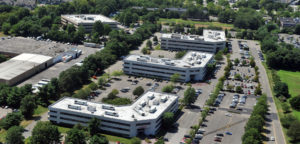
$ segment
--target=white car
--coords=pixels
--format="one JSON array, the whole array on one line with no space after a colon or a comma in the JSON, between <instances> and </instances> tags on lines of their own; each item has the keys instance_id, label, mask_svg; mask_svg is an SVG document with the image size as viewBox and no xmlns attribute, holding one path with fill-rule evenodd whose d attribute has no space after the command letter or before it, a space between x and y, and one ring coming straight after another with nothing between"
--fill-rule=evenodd
<instances>
[{"instance_id":1,"label":"white car","mask_svg":"<svg viewBox=\"0 0 300 144\"><path fill-rule=\"evenodd\" d=\"M275 141L275 137L271 136L270 139L270 141Z\"/></svg>"}]
</instances>

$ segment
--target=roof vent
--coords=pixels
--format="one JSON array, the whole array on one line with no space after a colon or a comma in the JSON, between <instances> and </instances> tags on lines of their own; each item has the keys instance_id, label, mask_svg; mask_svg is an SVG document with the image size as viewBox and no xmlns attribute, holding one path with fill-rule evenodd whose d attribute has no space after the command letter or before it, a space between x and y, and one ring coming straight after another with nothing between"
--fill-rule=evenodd
<instances>
[{"instance_id":1,"label":"roof vent","mask_svg":"<svg viewBox=\"0 0 300 144\"><path fill-rule=\"evenodd\" d=\"M68 108L71 109L77 110L81 110L81 106L69 105L68 104Z\"/></svg>"},{"instance_id":2,"label":"roof vent","mask_svg":"<svg viewBox=\"0 0 300 144\"><path fill-rule=\"evenodd\" d=\"M80 105L87 106L87 102L83 101L81 101L75 100L74 103L78 105Z\"/></svg>"},{"instance_id":3,"label":"roof vent","mask_svg":"<svg viewBox=\"0 0 300 144\"><path fill-rule=\"evenodd\" d=\"M119 117L118 113L114 112L105 111L105 115L114 116L115 117Z\"/></svg>"},{"instance_id":4,"label":"roof vent","mask_svg":"<svg viewBox=\"0 0 300 144\"><path fill-rule=\"evenodd\" d=\"M111 110L111 111L115 111L115 108L112 106L106 105L102 105L102 109Z\"/></svg>"},{"instance_id":5,"label":"roof vent","mask_svg":"<svg viewBox=\"0 0 300 144\"><path fill-rule=\"evenodd\" d=\"M87 110L93 113L96 112L96 107L94 106L89 106L88 105Z\"/></svg>"}]
</instances>

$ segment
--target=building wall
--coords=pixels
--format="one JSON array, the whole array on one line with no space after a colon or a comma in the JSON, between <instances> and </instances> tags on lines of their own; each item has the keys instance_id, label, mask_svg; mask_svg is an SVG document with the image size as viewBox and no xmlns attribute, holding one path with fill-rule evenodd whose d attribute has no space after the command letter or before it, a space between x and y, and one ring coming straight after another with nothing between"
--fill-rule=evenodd
<instances>
[{"instance_id":1,"label":"building wall","mask_svg":"<svg viewBox=\"0 0 300 144\"><path fill-rule=\"evenodd\" d=\"M195 40L194 41L190 40L177 39L173 38L169 38L161 37L161 48L167 50L183 50L200 51L214 53L218 52L217 51L222 49L225 48L226 41L218 42L211 42Z\"/></svg>"},{"instance_id":2,"label":"building wall","mask_svg":"<svg viewBox=\"0 0 300 144\"><path fill-rule=\"evenodd\" d=\"M124 73L130 75L135 75L153 78L159 78L163 79L170 80L170 78L173 74L177 73L181 75L179 81L186 82L188 82L192 80L197 81L199 81L204 80L206 73L206 64L205 67L191 68L186 67L186 68L162 65L158 64L154 64L143 62L126 60L122 60L124 61L123 68ZM212 58L211 58L208 63L212 63Z\"/></svg>"},{"instance_id":3,"label":"building wall","mask_svg":"<svg viewBox=\"0 0 300 144\"><path fill-rule=\"evenodd\" d=\"M139 121L139 120L130 121L126 121L121 119L117 119L108 117L100 116L91 114L93 113L86 114L67 110L52 108L53 107L49 106L48 116L48 119L52 122L59 124L63 124L74 125L78 124L78 123L84 126L85 126L89 125L87 124L93 116L101 120L101 126L99 127L101 130L116 134L121 135L125 137L132 137L136 136L140 133L144 133L146 135L155 135L158 131L159 133L160 126L161 128L162 117L165 112L173 112L175 113L178 109L178 99L176 99L172 104L168 106L164 112L159 116L157 118Z\"/></svg>"}]
</instances>

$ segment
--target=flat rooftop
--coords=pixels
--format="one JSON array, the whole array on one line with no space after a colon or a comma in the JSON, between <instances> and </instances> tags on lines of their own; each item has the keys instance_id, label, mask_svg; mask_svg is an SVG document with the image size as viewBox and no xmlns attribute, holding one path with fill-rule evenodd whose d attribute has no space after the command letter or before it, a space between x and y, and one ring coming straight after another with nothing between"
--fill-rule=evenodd
<instances>
[{"instance_id":1,"label":"flat rooftop","mask_svg":"<svg viewBox=\"0 0 300 144\"><path fill-rule=\"evenodd\" d=\"M135 61L145 63L161 65L169 66L173 67L188 68L192 68L205 67L206 65L213 56L214 55L210 53L200 52L195 52L189 51L183 58L178 60L174 60L166 58L156 58L145 55L130 55L124 59L130 61Z\"/></svg>"},{"instance_id":2,"label":"flat rooftop","mask_svg":"<svg viewBox=\"0 0 300 144\"><path fill-rule=\"evenodd\" d=\"M115 106L107 104L99 103L92 102L80 99L73 98L67 97L61 99L55 103L49 106L49 107L57 109L61 109L85 114L91 114L97 116L105 117L114 119L118 120L129 121L142 120L155 119L163 113L166 109L171 104L178 99L177 95L166 94L149 91L144 94L135 102L131 105L121 106Z\"/></svg>"},{"instance_id":3,"label":"flat rooftop","mask_svg":"<svg viewBox=\"0 0 300 144\"><path fill-rule=\"evenodd\" d=\"M97 15L91 14L79 14L77 15L62 15L62 17L67 18L69 20L74 22L78 24L83 23L95 23L97 21L101 21L103 23L118 23L112 19L109 18L105 16L98 14Z\"/></svg>"},{"instance_id":4,"label":"flat rooftop","mask_svg":"<svg viewBox=\"0 0 300 144\"><path fill-rule=\"evenodd\" d=\"M0 79L9 80L24 73L29 70L53 58L49 56L40 55L34 54L24 53L12 58L11 59L0 64Z\"/></svg>"},{"instance_id":5,"label":"flat rooftop","mask_svg":"<svg viewBox=\"0 0 300 144\"><path fill-rule=\"evenodd\" d=\"M195 35L190 35L178 34L172 33L166 34L162 34L162 37L165 38L180 39L184 40L197 41L216 42L219 42L226 41L225 33L224 31L210 30L203 30L203 36Z\"/></svg>"}]
</instances>

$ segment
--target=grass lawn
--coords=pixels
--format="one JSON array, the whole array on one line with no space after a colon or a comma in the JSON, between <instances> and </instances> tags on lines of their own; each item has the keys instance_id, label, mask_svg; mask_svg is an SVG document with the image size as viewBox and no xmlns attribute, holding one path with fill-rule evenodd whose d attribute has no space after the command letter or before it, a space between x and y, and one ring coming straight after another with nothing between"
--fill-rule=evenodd
<instances>
[{"instance_id":1,"label":"grass lawn","mask_svg":"<svg viewBox=\"0 0 300 144\"><path fill-rule=\"evenodd\" d=\"M34 112L33 116L39 116L48 111L48 109L49 108L38 105L38 108L34 110Z\"/></svg>"},{"instance_id":2,"label":"grass lawn","mask_svg":"<svg viewBox=\"0 0 300 144\"><path fill-rule=\"evenodd\" d=\"M281 70L277 72L277 73L281 80L282 81L288 84L289 89L289 93L290 93L292 97L296 96L300 94L300 87L299 89L300 81L300 72L295 72L289 71ZM293 112L292 112L296 118L297 117L300 121L300 111L293 110Z\"/></svg>"},{"instance_id":3,"label":"grass lawn","mask_svg":"<svg viewBox=\"0 0 300 144\"><path fill-rule=\"evenodd\" d=\"M222 27L224 29L230 29L234 27L233 24L229 24L217 22L208 22L194 21L190 20L176 19L170 19L160 18L158 22L163 23L170 23L168 24L174 23L187 24L191 24L189 25L193 24L197 27L206 27L211 26Z\"/></svg>"},{"instance_id":4,"label":"grass lawn","mask_svg":"<svg viewBox=\"0 0 300 144\"><path fill-rule=\"evenodd\" d=\"M61 126L57 125L55 126L57 126L60 133L67 133L67 130L68 132L71 128Z\"/></svg>"},{"instance_id":5,"label":"grass lawn","mask_svg":"<svg viewBox=\"0 0 300 144\"><path fill-rule=\"evenodd\" d=\"M0 143L3 142L4 144L6 135L6 130L2 129L1 128L0 135Z\"/></svg>"},{"instance_id":6,"label":"grass lawn","mask_svg":"<svg viewBox=\"0 0 300 144\"><path fill-rule=\"evenodd\" d=\"M8 35L6 35L1 32L0 33L0 37L6 37Z\"/></svg>"},{"instance_id":7,"label":"grass lawn","mask_svg":"<svg viewBox=\"0 0 300 144\"><path fill-rule=\"evenodd\" d=\"M119 141L121 143L127 144L131 144L130 139L125 138L121 137L115 136L110 135L102 134L104 136L110 141L114 142Z\"/></svg>"}]
</instances>

